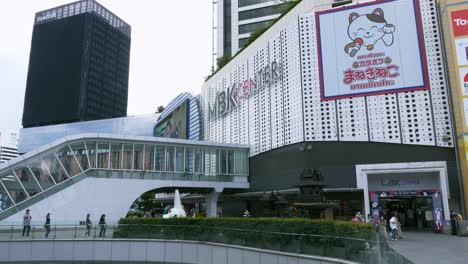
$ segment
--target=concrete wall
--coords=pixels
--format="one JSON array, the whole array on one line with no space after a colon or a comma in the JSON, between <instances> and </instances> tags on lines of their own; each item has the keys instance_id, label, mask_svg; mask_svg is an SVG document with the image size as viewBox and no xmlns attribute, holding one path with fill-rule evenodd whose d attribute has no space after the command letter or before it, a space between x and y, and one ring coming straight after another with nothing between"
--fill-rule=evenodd
<instances>
[{"instance_id":1,"label":"concrete wall","mask_svg":"<svg viewBox=\"0 0 468 264\"><path fill-rule=\"evenodd\" d=\"M98 241L60 240L50 241L42 240L34 241L0 241L0 263L22 262L27 263L45 261L108 261L137 263L141 262L150 263L185 263L218 264L307 264L341 263L354 264L352 262L336 259L285 253L212 243L184 241L176 241L154 240L149 241L127 240L102 240Z\"/></svg>"}]
</instances>

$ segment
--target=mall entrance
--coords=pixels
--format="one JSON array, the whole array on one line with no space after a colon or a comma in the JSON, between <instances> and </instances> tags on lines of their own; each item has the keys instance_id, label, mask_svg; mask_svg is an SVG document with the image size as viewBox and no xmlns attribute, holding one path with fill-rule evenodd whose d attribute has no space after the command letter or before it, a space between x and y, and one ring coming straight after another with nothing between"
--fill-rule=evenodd
<instances>
[{"instance_id":1,"label":"mall entrance","mask_svg":"<svg viewBox=\"0 0 468 264\"><path fill-rule=\"evenodd\" d=\"M387 221L388 224L391 217L396 213L400 221L403 230L416 230L420 231L425 230L432 230L434 224L433 219L433 201L431 196L422 197L414 196L401 196L399 197L391 197L379 199L379 214L383 216Z\"/></svg>"},{"instance_id":2,"label":"mall entrance","mask_svg":"<svg viewBox=\"0 0 468 264\"><path fill-rule=\"evenodd\" d=\"M450 210L448 202L450 195L448 185L446 162L436 162L406 163L396 163L378 164L356 165L356 173L357 187L363 189L364 193L364 204L366 214L371 214L376 223L382 216L386 219L388 224L392 215L396 213L402 225L402 229L413 230L432 230L435 232L442 232L444 227L444 221L449 221Z\"/></svg>"}]
</instances>

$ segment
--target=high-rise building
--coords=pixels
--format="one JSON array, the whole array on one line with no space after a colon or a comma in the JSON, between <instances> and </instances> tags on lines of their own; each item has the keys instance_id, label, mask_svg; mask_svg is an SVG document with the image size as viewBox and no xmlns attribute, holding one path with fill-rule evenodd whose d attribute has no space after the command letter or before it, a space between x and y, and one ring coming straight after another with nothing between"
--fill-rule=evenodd
<instances>
[{"instance_id":1,"label":"high-rise building","mask_svg":"<svg viewBox=\"0 0 468 264\"><path fill-rule=\"evenodd\" d=\"M276 18L281 14L287 1L283 0L219 0L216 2L217 22L216 28L217 44L216 56L219 57L226 55L232 56L245 45L251 33L258 29L269 25Z\"/></svg>"},{"instance_id":2,"label":"high-rise building","mask_svg":"<svg viewBox=\"0 0 468 264\"><path fill-rule=\"evenodd\" d=\"M4 130L0 130L0 163L2 163L17 157L19 156L17 148L18 142L18 136L17 132L10 131Z\"/></svg>"},{"instance_id":3,"label":"high-rise building","mask_svg":"<svg viewBox=\"0 0 468 264\"><path fill-rule=\"evenodd\" d=\"M32 38L29 65L22 123L24 128L47 125L127 116L127 110L129 65L131 35L131 27L126 23L94 0L82 0L36 13Z\"/></svg>"},{"instance_id":4,"label":"high-rise building","mask_svg":"<svg viewBox=\"0 0 468 264\"><path fill-rule=\"evenodd\" d=\"M215 7L213 8L215 18L213 27L216 45L213 42L213 52L214 56L219 57L226 55L233 56L241 49L245 46L251 34L260 28L267 27L277 18L281 15L287 6L299 0L219 0L214 2ZM330 5L333 7L345 5L354 2L350 0L334 0Z\"/></svg>"}]
</instances>

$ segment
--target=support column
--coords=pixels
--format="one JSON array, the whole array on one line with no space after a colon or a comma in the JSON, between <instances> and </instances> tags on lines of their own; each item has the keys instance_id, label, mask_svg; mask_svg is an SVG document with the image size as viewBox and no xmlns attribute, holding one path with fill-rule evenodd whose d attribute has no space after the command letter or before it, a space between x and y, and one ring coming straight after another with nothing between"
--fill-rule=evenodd
<instances>
[{"instance_id":1,"label":"support column","mask_svg":"<svg viewBox=\"0 0 468 264\"><path fill-rule=\"evenodd\" d=\"M216 217L217 215L217 204L218 198L221 193L216 190L213 190L213 191L205 196L206 210L206 217Z\"/></svg>"}]
</instances>

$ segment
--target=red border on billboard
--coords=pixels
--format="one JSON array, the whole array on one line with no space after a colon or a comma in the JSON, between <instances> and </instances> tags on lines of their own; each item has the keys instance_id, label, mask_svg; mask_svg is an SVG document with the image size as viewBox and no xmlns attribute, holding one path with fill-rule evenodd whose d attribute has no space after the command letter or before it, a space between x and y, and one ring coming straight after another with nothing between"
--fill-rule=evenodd
<instances>
[{"instance_id":1,"label":"red border on billboard","mask_svg":"<svg viewBox=\"0 0 468 264\"><path fill-rule=\"evenodd\" d=\"M319 72L321 101L326 101L358 97L378 95L385 94L406 92L410 91L429 90L429 78L428 73L426 52L424 44L424 35L422 29L421 13L419 3L417 0L413 0L418 37L418 41L420 54L420 60L422 68L423 85L421 86L399 88L381 91L371 92L366 92L343 95L324 97L324 87L322 63L321 43L319 15L322 14L332 13L340 11L353 9L365 6L369 6L398 1L399 0L382 0L378 1L370 2L326 10L315 12L316 28L316 38L318 49L317 49L319 65L318 64Z\"/></svg>"}]
</instances>

